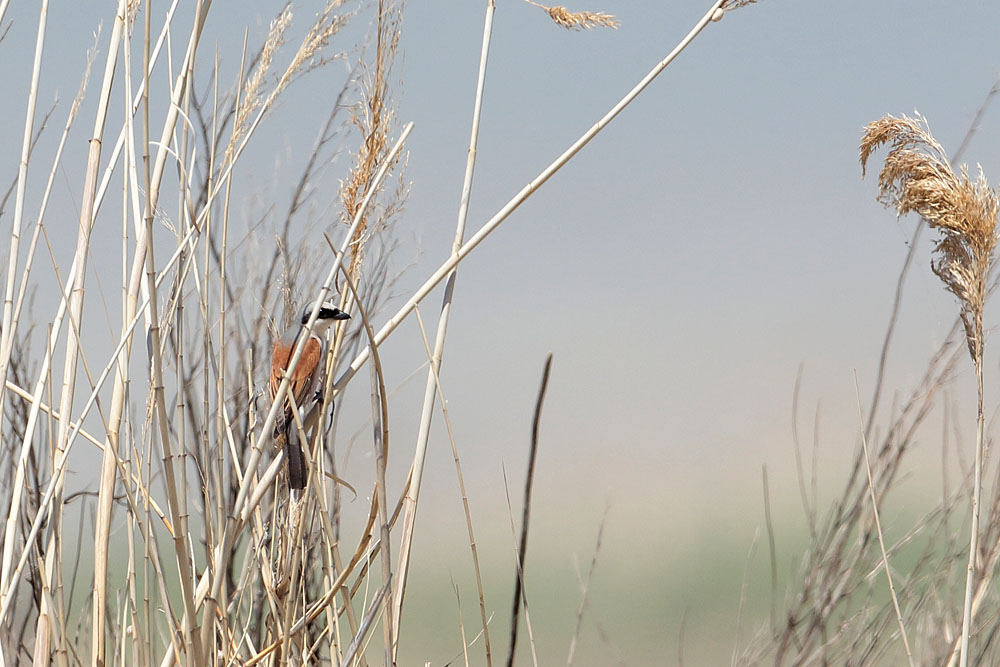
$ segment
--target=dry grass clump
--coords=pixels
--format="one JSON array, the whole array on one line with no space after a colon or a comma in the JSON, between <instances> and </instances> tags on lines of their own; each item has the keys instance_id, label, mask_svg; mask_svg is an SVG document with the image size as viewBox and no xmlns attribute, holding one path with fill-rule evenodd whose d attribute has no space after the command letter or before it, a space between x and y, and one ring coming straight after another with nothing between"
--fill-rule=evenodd
<instances>
[{"instance_id":1,"label":"dry grass clump","mask_svg":"<svg viewBox=\"0 0 1000 667\"><path fill-rule=\"evenodd\" d=\"M866 126L859 153L863 169L880 145L890 147L879 177L879 201L901 213L915 212L938 234L932 268L960 302L960 312L919 382L894 402L891 417L884 428L874 428L874 414L882 389L878 383L844 489L824 515L817 512L814 472L812 497L803 490L803 501L811 538L797 578L781 610L773 606L771 625L745 647L737 647L735 665L872 664L909 664L932 665L1000 664L1000 616L978 612L1000 604L994 583L1000 558L1000 489L992 488L988 497L984 495L983 310L991 289L990 272L996 241L997 195L981 173L973 180L965 169L954 170L942 146L930 135L925 119L888 116ZM941 499L924 517L895 531L901 535L879 547L883 537L875 514L900 481L907 455L914 449L919 428L941 403L944 390L953 380L967 351L976 368L978 396L976 451L972 480L958 444L949 443L951 406L945 399L945 431L942 442L944 488ZM964 483L949 489L948 460L954 446ZM889 600L890 588L875 574L884 567L896 583L898 609ZM963 537L958 515L972 501L970 533ZM901 648L907 633L914 649L903 658ZM876 442L868 469L864 445ZM884 344L893 336L891 323ZM965 588L964 603L957 593Z\"/></svg>"},{"instance_id":2,"label":"dry grass clump","mask_svg":"<svg viewBox=\"0 0 1000 667\"><path fill-rule=\"evenodd\" d=\"M556 24L569 30L592 29L596 27L607 27L615 29L619 26L619 22L613 15L602 12L591 12L587 11L573 12L562 6L546 6L530 0L525 1L545 11Z\"/></svg>"},{"instance_id":3,"label":"dry grass clump","mask_svg":"<svg viewBox=\"0 0 1000 667\"><path fill-rule=\"evenodd\" d=\"M40 361L23 344L31 329L16 317L39 276L30 267L49 191L44 193L27 262L19 268L20 247L12 243L0 364L0 519L4 519L0 580L0 664L365 664L372 628L381 623L385 664L395 664L427 432L418 436L407 483L387 486L389 397L378 348L447 276L446 300L429 365L429 388L440 399L462 494L477 584L487 664L491 664L487 615L469 504L438 373L457 265L621 112L708 24L710 13L620 101L470 237L463 239L476 153L474 128L453 252L377 331L372 324L392 285L389 257L398 245L383 232L405 201L402 148L414 124L397 133L390 81L400 33L400 3L378 1L373 49L362 52L353 77L330 107L282 218L268 201L240 238L230 226L232 182L241 179L245 152L274 103L296 78L343 55L326 51L342 24L369 5L338 13L345 0L328 0L304 31L306 35L294 53L282 51L294 26L290 6L281 7L253 55L243 54L198 54L203 29L222 20L206 2L184 19L132 0L119 0L89 146L74 267L55 266L55 279L71 288L44 307L42 318L54 312ZM259 406L271 340L267 333L284 302L327 297L340 270L344 275L340 306L356 315L328 347L326 389L294 421L308 456L308 486L294 502L281 478L286 461L268 447L280 402ZM376 463L368 478L343 480L350 452L340 428L343 400L333 404L366 362L372 372L372 441ZM85 308L84 285L117 270L113 262L93 261L87 276L92 229L121 224L121 323L111 332L112 352L101 319ZM321 181L341 110L350 108L360 137L335 204L305 206L313 192L331 190ZM80 448L102 449L100 481L96 492L69 474ZM611 15L543 7L560 26L582 29L618 25ZM473 124L478 129L493 8L488 2ZM94 536L63 542L68 502L82 504L78 534ZM339 241L331 254L308 235L320 222ZM106 192L123 193L119 211L100 210ZM169 48L183 30L180 22L191 19L187 50ZM351 508L339 498L343 489L368 498ZM220 72L225 62L240 64L229 84ZM49 174L65 173L58 151ZM395 190L381 184L391 174L401 180ZM333 225L342 209L351 229ZM320 262L330 265L325 281L317 279ZM74 370L79 361L87 372L87 385ZM271 224L281 227L275 251ZM390 545L401 545L394 566ZM74 102L65 134L80 104ZM94 568L81 567L91 552ZM90 598L74 601L74 589ZM51 376L64 367L62 383Z\"/></svg>"}]
</instances>

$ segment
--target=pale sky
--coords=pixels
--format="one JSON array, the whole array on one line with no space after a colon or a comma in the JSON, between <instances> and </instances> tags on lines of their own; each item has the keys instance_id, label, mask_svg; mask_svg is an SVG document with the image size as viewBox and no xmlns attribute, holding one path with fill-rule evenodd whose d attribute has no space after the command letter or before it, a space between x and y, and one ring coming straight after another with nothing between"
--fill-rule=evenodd
<instances>
[{"instance_id":1,"label":"pale sky","mask_svg":"<svg viewBox=\"0 0 1000 667\"><path fill-rule=\"evenodd\" d=\"M605 503L610 498L608 551L624 553L651 539L665 550L696 550L701 531L729 531L743 558L761 518L760 466L773 470L772 491L797 519L795 478L791 466L791 395L798 367L804 365L801 429L811 437L813 412L822 401L820 468L833 489L856 444L855 368L865 401L870 395L895 284L915 220L898 220L875 201L875 174L862 181L857 149L863 126L885 114L923 113L946 150L955 150L1000 72L1000 4L989 2L761 0L714 23L604 132L502 225L461 267L442 376L475 510L484 516L486 539L506 545L506 506L501 465L506 469L517 512L534 398L546 352L555 354L536 482L541 526L573 511L573 536L540 535L556 562L570 551L587 560ZM610 12L621 21L620 29L566 32L525 1L498 0L468 230L473 232L606 111L684 36L710 3L590 0L568 8ZM399 294L407 295L450 253L465 162L485 3L412 0L405 8L394 88L399 122L414 121L406 175L413 188L396 232L401 239ZM114 3L52 3L38 110L61 100L38 147L39 167L29 175L28 220L37 212L42 186L96 26L104 20L97 67L55 183L47 224L64 275L72 258L86 149ZM290 180L344 77L344 66L338 63L294 82L236 172L234 198L244 226L270 201L287 202ZM892 391L910 391L958 310L930 270L926 235L904 298L897 342L891 352L884 410L890 410ZM14 0L5 19L14 23L0 47L0 84L10 97L0 110L0 187L15 177L37 20L37 3ZM257 45L280 3L216 3L209 17L200 57L208 63L218 45L225 83L236 75L244 25ZM451 455L438 413L424 495L427 519L458 507ZM90 270L101 275L116 331L120 189L112 187ZM394 396L392 430L399 474L412 449L424 379L421 372ZM990 108L963 158L1000 183L1000 108ZM424 359L418 330L412 321L395 333L384 353L390 385L402 383ZM50 261L40 249L35 319L42 331L51 314ZM321 204L331 203L350 159L345 152L314 183ZM362 40L370 14L363 12L330 51L351 51ZM88 294L86 314L106 318L96 289ZM431 327L441 297L435 292L420 310ZM123 102L119 91L108 130L117 136ZM304 4L296 12L298 35L315 10ZM359 385L357 425L364 417L368 388ZM0 222L6 238L14 208L11 200ZM186 8L177 33L186 35L191 16Z\"/></svg>"}]
</instances>

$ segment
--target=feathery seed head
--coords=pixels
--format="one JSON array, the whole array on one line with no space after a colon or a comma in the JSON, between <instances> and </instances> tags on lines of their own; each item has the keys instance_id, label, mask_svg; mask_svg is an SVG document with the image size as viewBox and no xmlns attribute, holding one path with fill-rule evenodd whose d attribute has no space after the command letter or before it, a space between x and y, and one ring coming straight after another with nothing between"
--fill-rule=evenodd
<instances>
[{"instance_id":1,"label":"feathery seed head","mask_svg":"<svg viewBox=\"0 0 1000 667\"><path fill-rule=\"evenodd\" d=\"M956 174L940 144L932 136L924 118L886 116L866 126L860 148L860 159L864 175L870 157L876 149L885 144L891 146L879 175L879 202L895 207L899 216L914 211L941 235L934 246L936 255L931 264L933 271L959 300L970 353L977 364L981 359L983 336L982 314L986 293L986 281L997 240L996 224L999 206L997 192L988 183L980 167L975 180L971 180L965 167Z\"/></svg>"},{"instance_id":2,"label":"feathery seed head","mask_svg":"<svg viewBox=\"0 0 1000 667\"><path fill-rule=\"evenodd\" d=\"M561 6L545 8L550 17L556 24L568 29L591 29L599 26L617 28L619 23L613 15L601 12L590 12L586 11L572 12Z\"/></svg>"}]
</instances>

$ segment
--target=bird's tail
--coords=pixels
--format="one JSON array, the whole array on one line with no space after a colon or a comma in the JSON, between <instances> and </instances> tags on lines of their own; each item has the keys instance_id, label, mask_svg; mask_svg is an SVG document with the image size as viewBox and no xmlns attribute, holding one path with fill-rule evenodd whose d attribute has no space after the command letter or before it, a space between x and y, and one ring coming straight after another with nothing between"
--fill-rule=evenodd
<instances>
[{"instance_id":1,"label":"bird's tail","mask_svg":"<svg viewBox=\"0 0 1000 667\"><path fill-rule=\"evenodd\" d=\"M274 437L277 444L284 447L288 466L288 472L289 488L293 490L303 490L306 486L307 476L305 456L298 440L296 429L292 428L293 420L292 415L286 413L281 421L276 427Z\"/></svg>"}]
</instances>

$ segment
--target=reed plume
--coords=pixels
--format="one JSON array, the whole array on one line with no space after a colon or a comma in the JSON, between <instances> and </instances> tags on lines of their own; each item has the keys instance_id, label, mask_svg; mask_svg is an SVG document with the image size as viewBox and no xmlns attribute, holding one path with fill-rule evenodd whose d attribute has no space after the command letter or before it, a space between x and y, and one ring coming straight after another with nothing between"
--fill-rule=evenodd
<instances>
[{"instance_id":1,"label":"reed plume","mask_svg":"<svg viewBox=\"0 0 1000 667\"><path fill-rule=\"evenodd\" d=\"M596 27L609 27L616 30L620 23L614 15L601 12L591 12L587 11L573 12L562 6L547 6L531 0L525 0L530 4L535 6L546 12L554 23L568 30L592 29Z\"/></svg>"},{"instance_id":2,"label":"reed plume","mask_svg":"<svg viewBox=\"0 0 1000 667\"><path fill-rule=\"evenodd\" d=\"M972 519L959 664L964 667L967 663L972 611L972 594L976 571L984 441L983 380L983 314L987 290L987 280L997 239L996 227L999 204L996 190L990 186L980 167L975 180L971 180L965 165L956 174L943 148L933 137L924 118L886 116L866 126L860 148L860 158L864 175L871 154L882 145L889 144L890 148L879 176L879 202L895 207L899 216L915 211L938 235L931 264L932 270L958 299L969 352L976 368L978 397L977 428Z\"/></svg>"}]
</instances>

